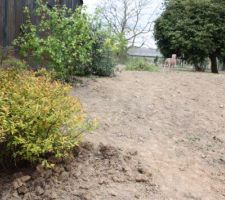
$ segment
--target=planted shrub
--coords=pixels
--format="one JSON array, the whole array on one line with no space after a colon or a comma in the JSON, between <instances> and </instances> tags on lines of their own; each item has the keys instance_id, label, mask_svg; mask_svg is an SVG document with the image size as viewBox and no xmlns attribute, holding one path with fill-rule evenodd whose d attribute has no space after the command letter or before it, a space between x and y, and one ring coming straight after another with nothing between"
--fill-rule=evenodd
<instances>
[{"instance_id":1,"label":"planted shrub","mask_svg":"<svg viewBox=\"0 0 225 200\"><path fill-rule=\"evenodd\" d=\"M83 133L89 130L93 127L93 123L88 121L82 109L82 107L78 99L68 95L70 91L71 87L56 81L52 81L49 77L37 75L35 72L22 71L18 71L14 69L8 69L6 70L0 69L0 154L0 164L12 162L16 163L22 160L33 162L41 162L46 165L46 155L52 155L58 157L62 157L66 155L70 149L79 144Z\"/></svg>"},{"instance_id":2,"label":"planted shrub","mask_svg":"<svg viewBox=\"0 0 225 200\"><path fill-rule=\"evenodd\" d=\"M100 76L109 76L113 73L115 65L112 49L107 45L107 33L106 33L102 30L99 28L100 29L99 31L97 27L94 31L94 40L92 50L92 62L90 67L91 71L92 74Z\"/></svg>"},{"instance_id":3,"label":"planted shrub","mask_svg":"<svg viewBox=\"0 0 225 200\"><path fill-rule=\"evenodd\" d=\"M20 55L27 60L29 64L37 68L44 67L55 72L55 78L68 82L73 81L73 77L76 75L91 75L91 74L103 76L109 76L113 71L114 64L113 60L113 47L115 50L116 42L111 38L113 38L111 34L103 29L98 23L97 15L92 18L87 15L84 9L77 8L75 12L65 7L55 6L49 10L48 6L41 0L37 0L37 7L35 11L31 13L26 7L25 12L27 18L26 22L22 27L23 34L14 41L14 45L19 48ZM36 24L32 24L31 15L39 17L40 23ZM111 45L107 45L107 40L114 41Z\"/></svg>"},{"instance_id":4,"label":"planted shrub","mask_svg":"<svg viewBox=\"0 0 225 200\"><path fill-rule=\"evenodd\" d=\"M82 9L78 8L73 12L65 6L64 7L54 6L53 8L49 9L46 3L39 0L37 2L36 10L32 13L26 7L25 11L27 18L26 22L22 27L23 34L15 40L14 45L19 48L20 55L27 60L29 60L32 65L40 67L45 67L56 72L57 78L66 81L70 81L74 75L78 74L82 71L87 71L92 60L91 58L92 46L93 42L91 25L88 17ZM40 21L37 25L32 24L31 15L39 17Z\"/></svg>"}]
</instances>

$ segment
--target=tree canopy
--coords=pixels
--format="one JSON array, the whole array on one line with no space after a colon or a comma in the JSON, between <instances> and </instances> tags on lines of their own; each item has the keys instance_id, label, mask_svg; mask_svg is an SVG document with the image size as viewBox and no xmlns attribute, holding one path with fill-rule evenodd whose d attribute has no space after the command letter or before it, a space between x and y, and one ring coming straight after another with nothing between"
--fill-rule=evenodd
<instances>
[{"instance_id":1,"label":"tree canopy","mask_svg":"<svg viewBox=\"0 0 225 200\"><path fill-rule=\"evenodd\" d=\"M169 0L165 2L165 9L161 16L156 20L154 30L154 35L157 42L159 48L164 56L168 56L174 53L195 65L198 65L204 62L205 58L209 57L211 61L211 69L213 73L218 73L217 64L217 58L220 58L224 56L225 42L225 1L223 0Z\"/></svg>"}]
</instances>

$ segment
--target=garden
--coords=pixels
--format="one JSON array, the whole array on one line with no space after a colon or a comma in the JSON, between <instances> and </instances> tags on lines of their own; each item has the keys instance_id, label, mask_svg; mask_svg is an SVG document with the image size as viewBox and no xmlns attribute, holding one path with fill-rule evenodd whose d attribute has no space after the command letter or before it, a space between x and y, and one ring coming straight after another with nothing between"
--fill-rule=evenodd
<instances>
[{"instance_id":1,"label":"garden","mask_svg":"<svg viewBox=\"0 0 225 200\"><path fill-rule=\"evenodd\" d=\"M185 199L207 199L211 200L224 198L225 169L224 165L225 139L224 135L225 97L224 93L225 87L224 72L217 73L219 69L216 62L223 64L224 52L224 43L221 39L222 35L213 35L217 27L210 22L199 31L196 27L197 19L207 18L212 15L221 23L223 16L214 13L211 6L221 12L219 5L220 1L212 5L201 1L192 7L192 1L187 0L183 2L174 0L164 2L164 10L159 18L155 21L154 36L157 44L165 58L177 52L179 68L164 67L164 58L140 56L128 56L127 51L138 44L139 35L149 33L151 29L151 21L142 20L141 13L144 8L150 9L150 1L109 0L94 14L89 14L82 5L74 10L58 3L53 6L41 0L36 0L35 9L24 8L24 22L20 28L20 33L13 41L11 46L0 47L0 200L59 200L63 199L74 200L114 200L139 199L144 200ZM192 14L202 6L211 11L205 16L203 10L195 20ZM204 66L209 54L211 58L211 70L214 74L208 72ZM122 4L126 12L122 18L118 9ZM195 34L189 40L185 30ZM184 60L189 68L182 68ZM194 36L203 43L197 44ZM182 28L182 19L187 29ZM220 47L215 49L216 44Z\"/></svg>"}]
</instances>

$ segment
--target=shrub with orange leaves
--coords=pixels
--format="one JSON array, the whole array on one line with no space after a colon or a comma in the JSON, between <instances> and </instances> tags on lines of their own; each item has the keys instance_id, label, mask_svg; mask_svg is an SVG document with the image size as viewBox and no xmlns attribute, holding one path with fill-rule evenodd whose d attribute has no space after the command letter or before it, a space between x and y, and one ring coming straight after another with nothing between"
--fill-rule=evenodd
<instances>
[{"instance_id":1,"label":"shrub with orange leaves","mask_svg":"<svg viewBox=\"0 0 225 200\"><path fill-rule=\"evenodd\" d=\"M88 120L83 111L79 100L69 95L71 88L69 85L54 81L47 76L36 76L38 73L26 71L20 71L13 69L0 69L0 164L10 161L17 163L19 161L24 160L32 162L42 162L43 164L47 164L46 155L53 155L57 157L63 157L74 147L79 143L83 133L91 130L94 126L93 121Z\"/></svg>"}]
</instances>

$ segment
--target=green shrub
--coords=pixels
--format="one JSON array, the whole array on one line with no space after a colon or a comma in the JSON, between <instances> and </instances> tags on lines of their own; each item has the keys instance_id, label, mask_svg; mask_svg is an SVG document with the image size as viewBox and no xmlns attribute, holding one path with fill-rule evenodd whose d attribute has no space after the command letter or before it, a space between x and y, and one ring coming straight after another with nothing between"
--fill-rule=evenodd
<instances>
[{"instance_id":1,"label":"green shrub","mask_svg":"<svg viewBox=\"0 0 225 200\"><path fill-rule=\"evenodd\" d=\"M106 53L108 52L103 52L105 53L100 53L102 54L98 56L100 57L95 57L97 58L93 61L92 68L92 74L100 76L109 76L113 73L115 65L115 63L113 59L115 59L110 55Z\"/></svg>"},{"instance_id":2,"label":"green shrub","mask_svg":"<svg viewBox=\"0 0 225 200\"><path fill-rule=\"evenodd\" d=\"M153 72L158 71L158 69L154 64L148 63L150 62L143 58L129 58L126 63L126 68L124 68L128 71L146 71Z\"/></svg>"},{"instance_id":3,"label":"green shrub","mask_svg":"<svg viewBox=\"0 0 225 200\"><path fill-rule=\"evenodd\" d=\"M0 154L0 165L10 161L16 163L22 160L33 162L41 162L46 164L46 155L53 155L57 157L62 157L66 155L68 151L79 143L83 132L90 130L93 126L93 123L87 120L80 103L78 99L68 95L71 89L69 86L56 81L52 81L47 77L34 72L22 71L18 71L14 69L0 69Z\"/></svg>"},{"instance_id":4,"label":"green shrub","mask_svg":"<svg viewBox=\"0 0 225 200\"><path fill-rule=\"evenodd\" d=\"M27 7L25 10L27 17L26 23L22 26L23 34L14 41L14 45L19 48L21 56L29 60L35 61L35 65L39 67L44 67L55 71L58 79L69 81L75 75L80 73L80 71L86 71L90 65L91 61L92 44L93 44L91 24L87 14L80 8L73 12L64 6L64 7L55 6L51 9L48 8L46 4L39 0L37 2L37 7L35 11L32 15L38 17L41 21L36 25L32 24L30 15L31 14Z\"/></svg>"},{"instance_id":5,"label":"green shrub","mask_svg":"<svg viewBox=\"0 0 225 200\"><path fill-rule=\"evenodd\" d=\"M94 41L92 49L92 62L90 67L91 71L91 75L92 74L100 76L109 76L113 73L115 65L114 59L113 57L113 53L110 47L106 45L107 37L108 39L107 33L100 29L101 30L96 29L94 32Z\"/></svg>"}]
</instances>

